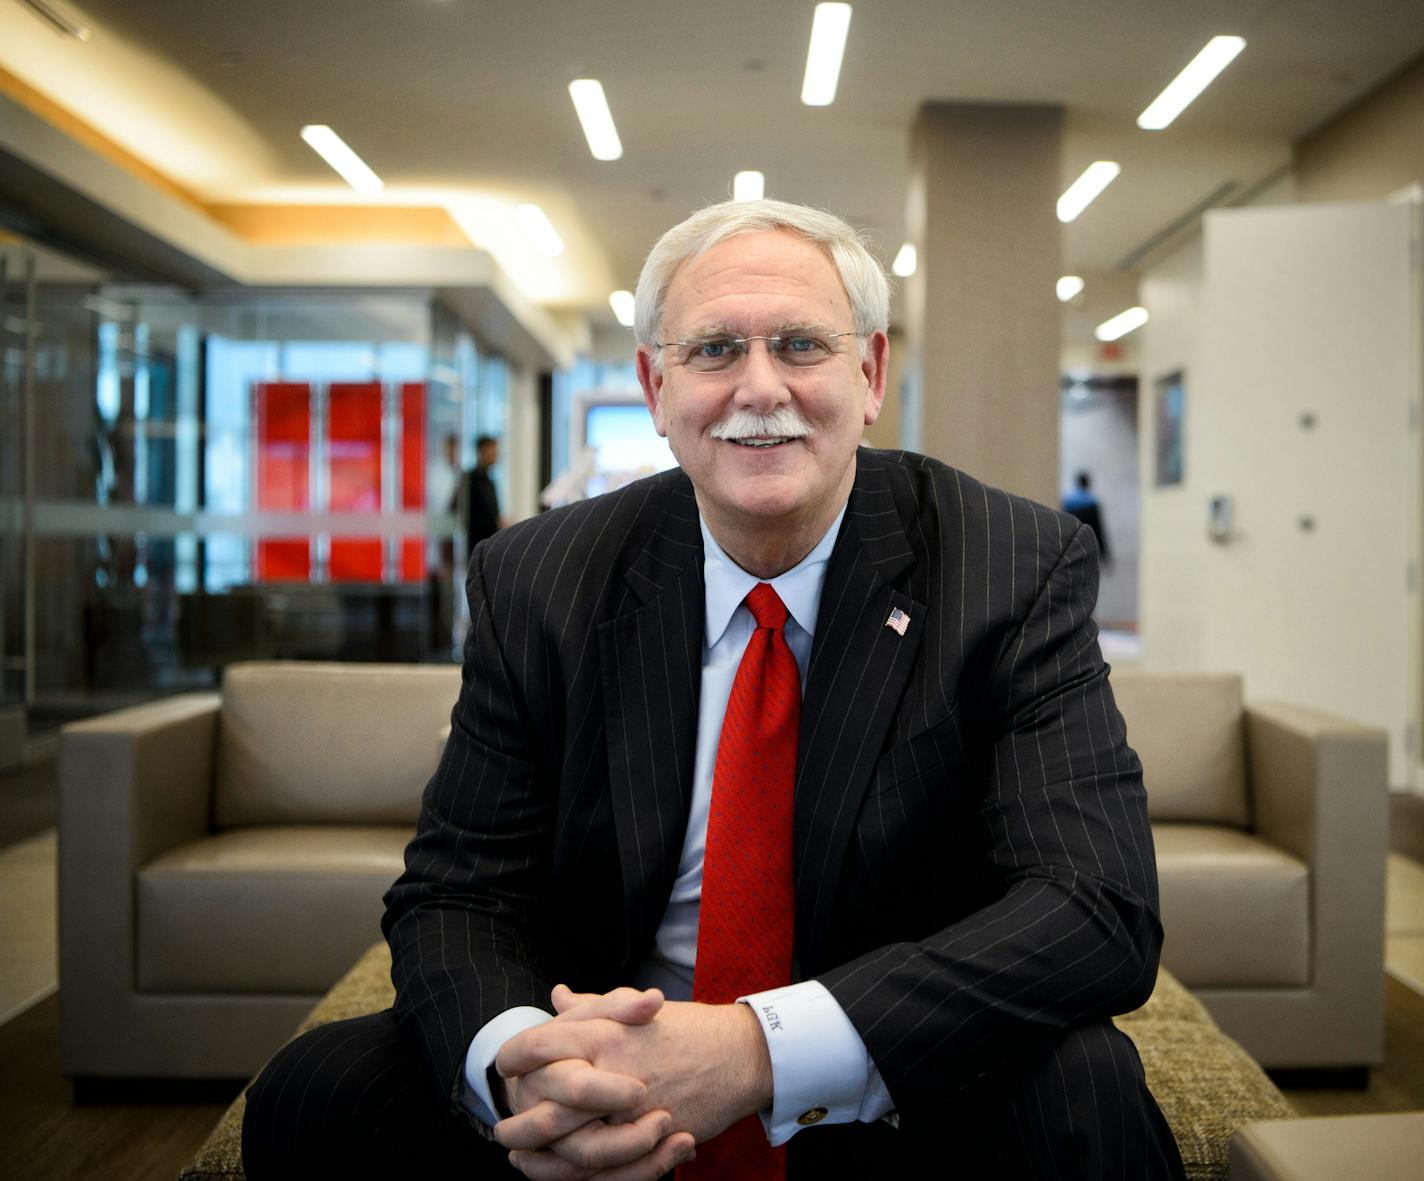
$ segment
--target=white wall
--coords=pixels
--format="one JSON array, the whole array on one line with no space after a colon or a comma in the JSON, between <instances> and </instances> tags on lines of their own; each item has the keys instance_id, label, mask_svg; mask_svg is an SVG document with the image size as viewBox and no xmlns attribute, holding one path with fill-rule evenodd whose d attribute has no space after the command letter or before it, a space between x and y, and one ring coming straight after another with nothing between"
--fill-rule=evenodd
<instances>
[{"instance_id":1,"label":"white wall","mask_svg":"<svg viewBox=\"0 0 1424 1181\"><path fill-rule=\"evenodd\" d=\"M1200 336L1204 278L1202 238L1194 238L1143 275L1139 296L1152 317L1139 332L1139 437L1142 484L1139 598L1143 666L1184 671L1204 669L1206 656L1205 620L1200 582L1210 546L1206 534L1206 503L1210 486L1210 436L1201 430L1204 415L1210 421L1210 409L1199 386ZM1186 376L1184 484L1160 489L1155 486L1155 453L1158 424L1155 403L1157 379L1180 369Z\"/></svg>"},{"instance_id":2,"label":"white wall","mask_svg":"<svg viewBox=\"0 0 1424 1181\"><path fill-rule=\"evenodd\" d=\"M1407 584L1409 564L1417 558L1419 441L1409 424L1419 394L1418 305L1410 262L1411 210L1381 206L1298 206L1224 211L1208 215L1204 237L1165 260L1144 277L1142 293L1153 319L1144 330L1141 397L1144 475L1143 660L1147 668L1226 668L1244 673L1248 696L1285 698L1353 717L1390 730L1392 782L1407 783L1413 773L1406 751L1414 704L1417 600ZM1153 487L1154 379L1178 367L1186 371L1185 484L1164 490ZM1207 500L1218 493L1233 497L1237 528L1227 545L1206 538Z\"/></svg>"}]
</instances>

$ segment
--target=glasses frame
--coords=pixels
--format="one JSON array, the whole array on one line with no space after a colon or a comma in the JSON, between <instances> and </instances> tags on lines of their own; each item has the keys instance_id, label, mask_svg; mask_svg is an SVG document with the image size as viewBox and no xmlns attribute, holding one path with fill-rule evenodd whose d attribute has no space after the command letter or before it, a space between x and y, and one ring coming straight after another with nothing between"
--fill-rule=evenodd
<instances>
[{"instance_id":1,"label":"glasses frame","mask_svg":"<svg viewBox=\"0 0 1424 1181\"><path fill-rule=\"evenodd\" d=\"M773 342L796 336L808 337L823 341L831 341L846 337L863 338L871 334L865 332L849 331L830 333L815 332L808 330L788 330L771 335L723 336L715 334L700 338L659 342L653 342L653 347L660 350L666 348L691 348L708 343L718 343L748 347L752 341L760 340L766 342L770 356L779 359L784 351L784 345L779 348L774 346ZM692 371L712 374L725 372L739 363L739 359L720 369ZM678 365L691 368L688 361L679 359ZM815 368L812 364L803 368Z\"/></svg>"}]
</instances>

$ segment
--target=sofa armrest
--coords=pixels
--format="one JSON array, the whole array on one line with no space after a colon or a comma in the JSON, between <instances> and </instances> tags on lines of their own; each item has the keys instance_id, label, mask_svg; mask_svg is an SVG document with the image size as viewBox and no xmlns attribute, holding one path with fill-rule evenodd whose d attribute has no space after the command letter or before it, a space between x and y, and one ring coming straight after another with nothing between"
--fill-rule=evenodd
<instances>
[{"instance_id":1,"label":"sofa armrest","mask_svg":"<svg viewBox=\"0 0 1424 1181\"><path fill-rule=\"evenodd\" d=\"M1346 850L1379 851L1381 891L1383 879L1383 857L1387 839L1387 734L1382 730L1304 707L1274 703L1253 703L1244 708L1253 827L1257 834L1314 866L1321 858L1331 861Z\"/></svg>"},{"instance_id":2,"label":"sofa armrest","mask_svg":"<svg viewBox=\"0 0 1424 1181\"><path fill-rule=\"evenodd\" d=\"M1261 838L1294 854L1310 866L1312 989L1329 994L1366 1042L1373 1038L1379 1061L1382 1055L1385 864L1388 842L1388 736L1383 730L1303 707L1276 703L1247 705L1245 723L1254 830Z\"/></svg>"},{"instance_id":3,"label":"sofa armrest","mask_svg":"<svg viewBox=\"0 0 1424 1181\"><path fill-rule=\"evenodd\" d=\"M135 975L134 871L164 849L208 832L220 697L215 694L187 694L67 725L61 732L59 763L59 911L62 1056L68 1061L74 1040L94 1039L112 1016L112 1002L132 991Z\"/></svg>"}]
</instances>

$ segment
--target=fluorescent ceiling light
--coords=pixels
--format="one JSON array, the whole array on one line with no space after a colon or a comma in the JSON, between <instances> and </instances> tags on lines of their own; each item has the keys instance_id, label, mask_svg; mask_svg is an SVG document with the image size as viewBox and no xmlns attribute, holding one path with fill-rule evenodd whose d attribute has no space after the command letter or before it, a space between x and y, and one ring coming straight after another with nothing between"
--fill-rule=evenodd
<instances>
[{"instance_id":1,"label":"fluorescent ceiling light","mask_svg":"<svg viewBox=\"0 0 1424 1181\"><path fill-rule=\"evenodd\" d=\"M1136 121L1141 129L1158 130L1168 127L1177 117L1217 76L1245 47L1246 41L1238 36L1217 36L1212 38L1200 52L1142 113Z\"/></svg>"},{"instance_id":2,"label":"fluorescent ceiling light","mask_svg":"<svg viewBox=\"0 0 1424 1181\"><path fill-rule=\"evenodd\" d=\"M595 159L606 161L617 160L624 153L601 82L594 79L577 79L569 83L569 92L591 152Z\"/></svg>"},{"instance_id":3,"label":"fluorescent ceiling light","mask_svg":"<svg viewBox=\"0 0 1424 1181\"><path fill-rule=\"evenodd\" d=\"M522 204L517 207L515 213L520 226L539 252L550 257L562 254L564 250L564 243L541 207L535 204Z\"/></svg>"},{"instance_id":4,"label":"fluorescent ceiling light","mask_svg":"<svg viewBox=\"0 0 1424 1181\"><path fill-rule=\"evenodd\" d=\"M1056 288L1057 297L1060 302L1068 302L1084 290L1085 282L1081 277L1073 275L1061 276L1057 281Z\"/></svg>"},{"instance_id":5,"label":"fluorescent ceiling light","mask_svg":"<svg viewBox=\"0 0 1424 1181\"><path fill-rule=\"evenodd\" d=\"M913 243L906 242L901 247L892 264L892 270L895 275L902 278L911 277L917 269L917 249Z\"/></svg>"},{"instance_id":6,"label":"fluorescent ceiling light","mask_svg":"<svg viewBox=\"0 0 1424 1181\"><path fill-rule=\"evenodd\" d=\"M82 42L88 41L92 35L92 30L55 6L42 0L21 0L21 2L62 34Z\"/></svg>"},{"instance_id":7,"label":"fluorescent ceiling light","mask_svg":"<svg viewBox=\"0 0 1424 1181\"><path fill-rule=\"evenodd\" d=\"M1149 313L1144 307L1138 306L1126 310L1104 322L1096 328L1094 334L1097 339L1104 342L1115 341L1145 324L1149 318Z\"/></svg>"},{"instance_id":8,"label":"fluorescent ceiling light","mask_svg":"<svg viewBox=\"0 0 1424 1181\"><path fill-rule=\"evenodd\" d=\"M846 3L818 3L815 8L801 99L805 105L826 106L834 101L853 6Z\"/></svg>"},{"instance_id":9,"label":"fluorescent ceiling light","mask_svg":"<svg viewBox=\"0 0 1424 1181\"><path fill-rule=\"evenodd\" d=\"M762 172L754 170L738 171L733 178L733 201L748 201L761 200L764 195L764 176Z\"/></svg>"},{"instance_id":10,"label":"fluorescent ceiling light","mask_svg":"<svg viewBox=\"0 0 1424 1181\"><path fill-rule=\"evenodd\" d=\"M1057 203L1057 215L1060 222L1067 223L1072 221L1119 175L1120 167L1115 161L1097 161L1090 165L1084 172L1060 197Z\"/></svg>"},{"instance_id":11,"label":"fluorescent ceiling light","mask_svg":"<svg viewBox=\"0 0 1424 1181\"><path fill-rule=\"evenodd\" d=\"M383 182L328 125L307 125L300 130L301 138L356 190L364 194L373 194L382 191Z\"/></svg>"},{"instance_id":12,"label":"fluorescent ceiling light","mask_svg":"<svg viewBox=\"0 0 1424 1181\"><path fill-rule=\"evenodd\" d=\"M619 290L611 293L609 297L609 303L620 325L627 327L633 327L635 318L635 298L633 292L626 290Z\"/></svg>"}]
</instances>

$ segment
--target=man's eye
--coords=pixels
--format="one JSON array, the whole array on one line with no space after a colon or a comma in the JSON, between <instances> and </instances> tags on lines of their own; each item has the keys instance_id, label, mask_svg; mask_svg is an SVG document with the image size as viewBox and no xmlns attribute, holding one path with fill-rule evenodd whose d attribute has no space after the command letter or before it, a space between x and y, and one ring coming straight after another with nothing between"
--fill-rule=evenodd
<instances>
[{"instance_id":1,"label":"man's eye","mask_svg":"<svg viewBox=\"0 0 1424 1181\"><path fill-rule=\"evenodd\" d=\"M816 365L829 356L831 351L825 341L815 336L796 334L780 337L777 352L786 363L802 366Z\"/></svg>"},{"instance_id":2,"label":"man's eye","mask_svg":"<svg viewBox=\"0 0 1424 1181\"><path fill-rule=\"evenodd\" d=\"M694 347L692 355L707 359L719 359L728 355L735 347L732 341L721 339L703 341Z\"/></svg>"}]
</instances>

